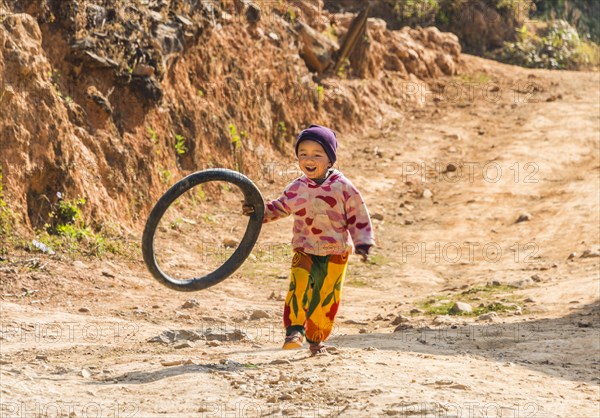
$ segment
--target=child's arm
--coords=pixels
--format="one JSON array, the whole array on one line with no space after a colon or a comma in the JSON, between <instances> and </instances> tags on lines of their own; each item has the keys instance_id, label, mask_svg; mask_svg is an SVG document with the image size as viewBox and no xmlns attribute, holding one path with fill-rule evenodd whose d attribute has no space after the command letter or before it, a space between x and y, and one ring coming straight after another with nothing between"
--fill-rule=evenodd
<instances>
[{"instance_id":1,"label":"child's arm","mask_svg":"<svg viewBox=\"0 0 600 418\"><path fill-rule=\"evenodd\" d=\"M274 221L288 216L292 213L291 209L287 203L287 197L285 193L282 196L275 200L265 203L265 213L263 223Z\"/></svg>"},{"instance_id":2,"label":"child's arm","mask_svg":"<svg viewBox=\"0 0 600 418\"><path fill-rule=\"evenodd\" d=\"M373 230L368 210L359 191L351 185L348 191L349 196L345 203L346 217L348 225L348 230L352 238L355 248L356 253L362 255L364 260L368 254L370 249L375 243Z\"/></svg>"},{"instance_id":3,"label":"child's arm","mask_svg":"<svg viewBox=\"0 0 600 418\"><path fill-rule=\"evenodd\" d=\"M289 202L290 199L297 195L295 193L291 193L290 188L295 190L299 187L293 183L288 185L281 196L277 199L265 203L265 208L263 222L264 223L270 222L276 220L289 216L292 212ZM245 215L249 215L254 212L254 208L242 201L242 213Z\"/></svg>"}]
</instances>

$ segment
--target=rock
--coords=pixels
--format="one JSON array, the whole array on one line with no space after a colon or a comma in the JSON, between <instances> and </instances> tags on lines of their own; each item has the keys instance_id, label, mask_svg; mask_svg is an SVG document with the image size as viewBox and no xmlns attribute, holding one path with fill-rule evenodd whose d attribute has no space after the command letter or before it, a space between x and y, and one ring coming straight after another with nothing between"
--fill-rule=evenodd
<instances>
[{"instance_id":1,"label":"rock","mask_svg":"<svg viewBox=\"0 0 600 418\"><path fill-rule=\"evenodd\" d=\"M256 23L260 21L261 19L261 7L256 4L252 2L249 2L248 7L246 11L246 18L248 22L252 23Z\"/></svg>"},{"instance_id":2,"label":"rock","mask_svg":"<svg viewBox=\"0 0 600 418\"><path fill-rule=\"evenodd\" d=\"M167 367L181 365L184 363L182 360L174 360L172 361L161 361L160 365Z\"/></svg>"},{"instance_id":3,"label":"rock","mask_svg":"<svg viewBox=\"0 0 600 418\"><path fill-rule=\"evenodd\" d=\"M532 215L528 213L521 213L515 222L516 223L524 222L529 221L532 219Z\"/></svg>"},{"instance_id":4,"label":"rock","mask_svg":"<svg viewBox=\"0 0 600 418\"><path fill-rule=\"evenodd\" d=\"M86 307L82 307L77 311L84 313L89 313L90 311L90 309Z\"/></svg>"},{"instance_id":5,"label":"rock","mask_svg":"<svg viewBox=\"0 0 600 418\"><path fill-rule=\"evenodd\" d=\"M93 375L92 374L90 370L86 368L85 368L81 370L81 376L85 378L89 378Z\"/></svg>"},{"instance_id":6,"label":"rock","mask_svg":"<svg viewBox=\"0 0 600 418\"><path fill-rule=\"evenodd\" d=\"M567 258L567 260L571 260L575 258L577 255L577 253L576 252L572 252L572 254L571 252Z\"/></svg>"},{"instance_id":7,"label":"rock","mask_svg":"<svg viewBox=\"0 0 600 418\"><path fill-rule=\"evenodd\" d=\"M238 329L227 330L223 329L214 329L208 328L204 334L207 341L217 340L218 341L247 341L252 340L252 337L246 333Z\"/></svg>"},{"instance_id":8,"label":"rock","mask_svg":"<svg viewBox=\"0 0 600 418\"><path fill-rule=\"evenodd\" d=\"M284 394L279 397L279 400L286 401L292 400L293 398L294 397L290 394Z\"/></svg>"},{"instance_id":9,"label":"rock","mask_svg":"<svg viewBox=\"0 0 600 418\"><path fill-rule=\"evenodd\" d=\"M302 47L301 56L310 70L315 72L322 73L333 64L333 53L339 49L339 45L335 42L321 34L305 23L299 21L294 28L299 35L302 41Z\"/></svg>"},{"instance_id":10,"label":"rock","mask_svg":"<svg viewBox=\"0 0 600 418\"><path fill-rule=\"evenodd\" d=\"M454 314L467 313L469 313L473 311L473 309L471 305L467 303L461 302L455 302L453 306L451 307L450 312Z\"/></svg>"},{"instance_id":11,"label":"rock","mask_svg":"<svg viewBox=\"0 0 600 418\"><path fill-rule=\"evenodd\" d=\"M410 310L410 313L413 314L421 314L422 312L423 311L417 308L414 308Z\"/></svg>"},{"instance_id":12,"label":"rock","mask_svg":"<svg viewBox=\"0 0 600 418\"><path fill-rule=\"evenodd\" d=\"M359 333L361 334L368 333L368 330L365 328L361 328L360 330L359 328Z\"/></svg>"},{"instance_id":13,"label":"rock","mask_svg":"<svg viewBox=\"0 0 600 418\"><path fill-rule=\"evenodd\" d=\"M192 319L191 315L177 311L175 311L176 318L179 319L189 320Z\"/></svg>"},{"instance_id":14,"label":"rock","mask_svg":"<svg viewBox=\"0 0 600 418\"><path fill-rule=\"evenodd\" d=\"M402 315L398 315L391 323L391 325L397 325L411 321L406 317Z\"/></svg>"},{"instance_id":15,"label":"rock","mask_svg":"<svg viewBox=\"0 0 600 418\"><path fill-rule=\"evenodd\" d=\"M438 315L432 321L434 325L455 325L458 323L457 319L448 315Z\"/></svg>"},{"instance_id":16,"label":"rock","mask_svg":"<svg viewBox=\"0 0 600 418\"><path fill-rule=\"evenodd\" d=\"M251 321L252 320L256 320L264 318L270 318L270 314L267 312L263 310L254 310L250 316Z\"/></svg>"},{"instance_id":17,"label":"rock","mask_svg":"<svg viewBox=\"0 0 600 418\"><path fill-rule=\"evenodd\" d=\"M155 342L167 344L176 342L181 341L196 341L201 340L205 338L203 334L199 332L192 330L167 330L157 336L151 338L146 342Z\"/></svg>"},{"instance_id":18,"label":"rock","mask_svg":"<svg viewBox=\"0 0 600 418\"><path fill-rule=\"evenodd\" d=\"M529 297L524 300L524 301L528 303L535 303L536 301L536 300L530 297Z\"/></svg>"},{"instance_id":19,"label":"rock","mask_svg":"<svg viewBox=\"0 0 600 418\"><path fill-rule=\"evenodd\" d=\"M479 320L486 321L494 321L498 319L499 317L497 313L495 312L488 312L490 313L483 314L478 317Z\"/></svg>"},{"instance_id":20,"label":"rock","mask_svg":"<svg viewBox=\"0 0 600 418\"><path fill-rule=\"evenodd\" d=\"M514 312L514 315L522 315L522 309L521 307L517 307Z\"/></svg>"},{"instance_id":21,"label":"rock","mask_svg":"<svg viewBox=\"0 0 600 418\"><path fill-rule=\"evenodd\" d=\"M446 172L456 172L457 170L457 166L455 164L451 163L449 163L446 167Z\"/></svg>"},{"instance_id":22,"label":"rock","mask_svg":"<svg viewBox=\"0 0 600 418\"><path fill-rule=\"evenodd\" d=\"M291 361L286 359L277 359L272 361L268 364L275 365L283 365L283 364L287 365L291 364Z\"/></svg>"},{"instance_id":23,"label":"rock","mask_svg":"<svg viewBox=\"0 0 600 418\"><path fill-rule=\"evenodd\" d=\"M118 68L118 63L110 58L105 58L98 55L90 51L84 51L83 58L89 68Z\"/></svg>"},{"instance_id":24,"label":"rock","mask_svg":"<svg viewBox=\"0 0 600 418\"><path fill-rule=\"evenodd\" d=\"M375 220L382 221L383 221L384 217L383 214L379 213L375 213L371 215L371 218Z\"/></svg>"},{"instance_id":25,"label":"rock","mask_svg":"<svg viewBox=\"0 0 600 418\"><path fill-rule=\"evenodd\" d=\"M596 251L593 251L589 249L585 249L587 250L584 250L580 257L581 258L593 258L600 257L600 252Z\"/></svg>"},{"instance_id":26,"label":"rock","mask_svg":"<svg viewBox=\"0 0 600 418\"><path fill-rule=\"evenodd\" d=\"M398 325L393 331L394 333L410 329L413 329L414 327L413 325L406 323L405 323Z\"/></svg>"},{"instance_id":27,"label":"rock","mask_svg":"<svg viewBox=\"0 0 600 418\"><path fill-rule=\"evenodd\" d=\"M424 191L422 193L422 197L428 199L432 197L433 195L433 193L428 189L424 189Z\"/></svg>"},{"instance_id":28,"label":"rock","mask_svg":"<svg viewBox=\"0 0 600 418\"><path fill-rule=\"evenodd\" d=\"M535 274L531 276L531 279L535 282L540 282L542 281L541 277L537 274Z\"/></svg>"},{"instance_id":29,"label":"rock","mask_svg":"<svg viewBox=\"0 0 600 418\"><path fill-rule=\"evenodd\" d=\"M534 281L530 278L526 278L512 282L506 283L507 286L518 288L522 288L533 285Z\"/></svg>"},{"instance_id":30,"label":"rock","mask_svg":"<svg viewBox=\"0 0 600 418\"><path fill-rule=\"evenodd\" d=\"M76 268L81 269L87 269L88 267L87 265L82 262L78 260L77 260L73 262L73 266Z\"/></svg>"},{"instance_id":31,"label":"rock","mask_svg":"<svg viewBox=\"0 0 600 418\"><path fill-rule=\"evenodd\" d=\"M191 342L187 341L185 341L181 343L174 346L175 349L190 348L194 346Z\"/></svg>"},{"instance_id":32,"label":"rock","mask_svg":"<svg viewBox=\"0 0 600 418\"><path fill-rule=\"evenodd\" d=\"M191 300L187 300L181 307L183 309L190 309L195 308L200 306L200 303L195 299L189 299Z\"/></svg>"},{"instance_id":33,"label":"rock","mask_svg":"<svg viewBox=\"0 0 600 418\"><path fill-rule=\"evenodd\" d=\"M237 247L238 243L240 243L236 240L231 238L226 238L222 241L222 245L226 248L233 248Z\"/></svg>"},{"instance_id":34,"label":"rock","mask_svg":"<svg viewBox=\"0 0 600 418\"><path fill-rule=\"evenodd\" d=\"M132 74L135 76L146 77L151 77L155 75L155 68L149 65L148 65L142 63L138 64L137 64L133 70Z\"/></svg>"}]
</instances>

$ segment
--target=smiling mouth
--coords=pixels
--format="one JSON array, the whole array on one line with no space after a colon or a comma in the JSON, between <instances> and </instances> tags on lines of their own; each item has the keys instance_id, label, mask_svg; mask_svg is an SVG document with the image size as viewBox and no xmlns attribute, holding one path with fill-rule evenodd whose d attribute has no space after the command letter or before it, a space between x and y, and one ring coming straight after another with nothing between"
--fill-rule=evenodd
<instances>
[{"instance_id":1,"label":"smiling mouth","mask_svg":"<svg viewBox=\"0 0 600 418\"><path fill-rule=\"evenodd\" d=\"M314 173L317 169L316 167L305 167L306 171L310 173Z\"/></svg>"}]
</instances>

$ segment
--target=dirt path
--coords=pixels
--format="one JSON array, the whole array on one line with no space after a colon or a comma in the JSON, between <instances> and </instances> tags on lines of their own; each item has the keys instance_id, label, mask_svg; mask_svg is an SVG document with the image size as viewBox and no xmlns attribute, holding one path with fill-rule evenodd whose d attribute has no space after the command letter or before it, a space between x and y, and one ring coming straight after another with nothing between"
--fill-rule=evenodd
<instances>
[{"instance_id":1,"label":"dirt path","mask_svg":"<svg viewBox=\"0 0 600 418\"><path fill-rule=\"evenodd\" d=\"M478 72L442 82L423 95L423 106L375 125L363 136L342 138L339 167L360 188L374 216L379 247L368 265L352 258L339 319L331 343L338 348L329 356L308 357L307 351L281 352L280 313L289 259L284 249L292 226L287 220L265 226L258 247L265 250L246 263L240 273L215 288L190 295L168 291L150 278L139 262L80 261L71 263L42 258L39 265L29 257L2 270L0 388L1 416L205 417L296 416L531 417L598 416L600 368L599 299L599 248L600 132L599 75L595 74L523 70L466 56L467 65ZM434 309L454 301L505 307L487 320L472 316L435 316ZM205 333L210 327L209 338L235 338L242 332L252 338L240 341L199 341L168 344L146 342L165 331L187 329ZM275 174L274 183L258 182L266 197L275 197L288 179ZM197 307L181 308L185 300L197 299Z\"/></svg>"}]
</instances>

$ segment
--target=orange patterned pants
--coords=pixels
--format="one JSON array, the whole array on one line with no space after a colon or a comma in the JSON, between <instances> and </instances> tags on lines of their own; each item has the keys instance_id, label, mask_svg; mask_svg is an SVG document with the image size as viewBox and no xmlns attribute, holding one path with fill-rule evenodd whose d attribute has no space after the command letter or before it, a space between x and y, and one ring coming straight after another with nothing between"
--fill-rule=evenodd
<instances>
[{"instance_id":1,"label":"orange patterned pants","mask_svg":"<svg viewBox=\"0 0 600 418\"><path fill-rule=\"evenodd\" d=\"M290 335L293 331L299 331L303 333L309 343L318 343L326 340L332 331L335 317L339 306L342 288L346 272L349 254L318 256L295 251L293 258L290 279L290 284L284 307L284 325L286 329L286 334Z\"/></svg>"}]
</instances>

